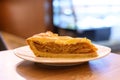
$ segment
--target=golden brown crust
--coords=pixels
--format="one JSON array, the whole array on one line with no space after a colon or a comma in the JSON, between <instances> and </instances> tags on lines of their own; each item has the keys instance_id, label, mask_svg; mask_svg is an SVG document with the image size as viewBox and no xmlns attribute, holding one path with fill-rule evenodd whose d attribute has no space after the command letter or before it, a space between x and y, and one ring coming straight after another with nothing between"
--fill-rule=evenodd
<instances>
[{"instance_id":1,"label":"golden brown crust","mask_svg":"<svg viewBox=\"0 0 120 80\"><path fill-rule=\"evenodd\" d=\"M97 49L91 42L89 39L85 38L74 38L67 36L58 36L58 34L55 34L51 32L47 32L45 33L41 33L33 36L27 39L27 42L30 47L36 56L49 57L81 57L86 55L88 58L88 56L92 57L93 56L97 56L97 52L96 54Z\"/></svg>"}]
</instances>

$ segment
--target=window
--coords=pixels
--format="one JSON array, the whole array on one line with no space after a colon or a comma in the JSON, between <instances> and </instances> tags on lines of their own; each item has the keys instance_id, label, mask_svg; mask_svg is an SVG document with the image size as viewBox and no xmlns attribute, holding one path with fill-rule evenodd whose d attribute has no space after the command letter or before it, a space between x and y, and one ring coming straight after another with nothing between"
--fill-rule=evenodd
<instances>
[{"instance_id":1,"label":"window","mask_svg":"<svg viewBox=\"0 0 120 80\"><path fill-rule=\"evenodd\" d=\"M119 0L53 0L53 4L54 12L53 10L54 16L54 25L55 25L62 28L69 29L73 29L73 30L77 29L81 30L92 29L105 27L109 27L120 26L120 7Z\"/></svg>"}]
</instances>

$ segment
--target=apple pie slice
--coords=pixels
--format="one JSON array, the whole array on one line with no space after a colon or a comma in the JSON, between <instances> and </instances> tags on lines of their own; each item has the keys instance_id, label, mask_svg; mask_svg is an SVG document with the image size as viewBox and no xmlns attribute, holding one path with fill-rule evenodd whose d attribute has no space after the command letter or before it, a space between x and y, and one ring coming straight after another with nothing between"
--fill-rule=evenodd
<instances>
[{"instance_id":1,"label":"apple pie slice","mask_svg":"<svg viewBox=\"0 0 120 80\"><path fill-rule=\"evenodd\" d=\"M75 38L68 36L60 36L57 34L53 33L49 31L45 33L42 33L34 35L33 36L28 38L27 41L28 44L35 55L35 56L40 57L47 57L62 58L75 58L79 57L77 58L90 57L96 57L97 55L97 48L90 42L92 41L86 38Z\"/></svg>"}]
</instances>

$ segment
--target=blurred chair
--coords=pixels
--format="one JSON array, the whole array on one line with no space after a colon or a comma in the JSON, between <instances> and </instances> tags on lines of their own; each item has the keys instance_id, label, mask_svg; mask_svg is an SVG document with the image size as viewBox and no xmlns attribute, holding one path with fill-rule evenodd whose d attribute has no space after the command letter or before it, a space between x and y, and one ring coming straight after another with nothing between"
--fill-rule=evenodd
<instances>
[{"instance_id":1,"label":"blurred chair","mask_svg":"<svg viewBox=\"0 0 120 80\"><path fill-rule=\"evenodd\" d=\"M26 44L27 46L26 41L25 39L15 35L7 32L1 31L1 41L3 45L4 43L4 50L7 49L9 50L14 49L18 47L25 46ZM3 47L3 46L2 45L2 47Z\"/></svg>"},{"instance_id":2,"label":"blurred chair","mask_svg":"<svg viewBox=\"0 0 120 80\"><path fill-rule=\"evenodd\" d=\"M1 33L0 36L0 51L5 50L7 50L7 48L5 44L4 39L3 40Z\"/></svg>"}]
</instances>

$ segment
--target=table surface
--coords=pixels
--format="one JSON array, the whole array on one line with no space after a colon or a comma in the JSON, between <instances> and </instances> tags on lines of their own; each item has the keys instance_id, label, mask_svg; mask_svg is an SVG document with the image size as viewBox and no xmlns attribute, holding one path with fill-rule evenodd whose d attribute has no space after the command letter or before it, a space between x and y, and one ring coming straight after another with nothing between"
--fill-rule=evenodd
<instances>
[{"instance_id":1,"label":"table surface","mask_svg":"<svg viewBox=\"0 0 120 80\"><path fill-rule=\"evenodd\" d=\"M74 66L60 67L48 66L41 64L39 64L32 62L21 59L14 55L14 54L11 49L6 51L1 51L0 54L0 80L120 80L120 55L113 53L111 53L107 56L103 58L91 61L81 64Z\"/></svg>"}]
</instances>

